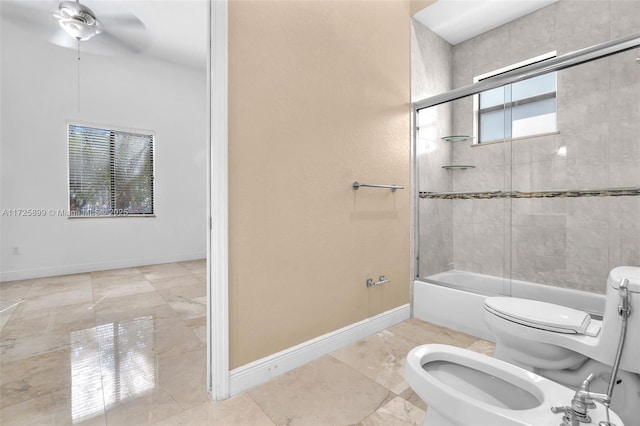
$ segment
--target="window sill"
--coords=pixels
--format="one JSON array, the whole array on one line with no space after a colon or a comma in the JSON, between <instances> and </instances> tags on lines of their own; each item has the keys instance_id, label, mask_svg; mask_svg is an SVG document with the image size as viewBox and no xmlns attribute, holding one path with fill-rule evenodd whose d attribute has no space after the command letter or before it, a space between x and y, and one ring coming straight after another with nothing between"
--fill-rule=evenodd
<instances>
[{"instance_id":1,"label":"window sill","mask_svg":"<svg viewBox=\"0 0 640 426\"><path fill-rule=\"evenodd\" d=\"M93 219L126 218L154 218L157 216L154 214L130 214L124 215L106 215L84 216L67 216L68 219Z\"/></svg>"}]
</instances>

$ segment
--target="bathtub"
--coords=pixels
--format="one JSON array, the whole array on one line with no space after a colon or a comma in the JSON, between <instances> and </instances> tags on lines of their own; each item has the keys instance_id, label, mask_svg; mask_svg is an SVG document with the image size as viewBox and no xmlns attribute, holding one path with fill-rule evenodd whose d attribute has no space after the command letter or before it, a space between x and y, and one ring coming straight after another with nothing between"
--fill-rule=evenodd
<instances>
[{"instance_id":1,"label":"bathtub","mask_svg":"<svg viewBox=\"0 0 640 426\"><path fill-rule=\"evenodd\" d=\"M413 317L491 341L496 341L483 321L483 305L485 297L509 294L513 297L532 299L566 306L587 312L595 317L601 317L604 311L605 299L604 295L528 282L458 270L452 270L417 279L413 282Z\"/></svg>"}]
</instances>

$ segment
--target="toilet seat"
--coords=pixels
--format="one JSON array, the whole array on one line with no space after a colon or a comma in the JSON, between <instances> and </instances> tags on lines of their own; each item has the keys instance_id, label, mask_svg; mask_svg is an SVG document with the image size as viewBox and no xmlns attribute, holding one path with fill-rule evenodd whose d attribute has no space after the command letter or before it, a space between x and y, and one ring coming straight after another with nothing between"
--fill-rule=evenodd
<instances>
[{"instance_id":1,"label":"toilet seat","mask_svg":"<svg viewBox=\"0 0 640 426\"><path fill-rule=\"evenodd\" d=\"M484 307L488 312L505 319L526 326L553 332L569 334L582 334L594 337L598 335L601 327L601 321L594 322L588 313L567 307L534 300L509 297L489 297L485 299Z\"/></svg>"}]
</instances>

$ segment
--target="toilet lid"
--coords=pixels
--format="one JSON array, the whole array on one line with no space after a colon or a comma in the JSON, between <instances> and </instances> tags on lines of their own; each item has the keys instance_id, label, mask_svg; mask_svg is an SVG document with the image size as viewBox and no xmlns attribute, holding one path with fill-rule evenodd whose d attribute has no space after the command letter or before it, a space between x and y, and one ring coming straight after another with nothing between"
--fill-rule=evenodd
<instances>
[{"instance_id":1,"label":"toilet lid","mask_svg":"<svg viewBox=\"0 0 640 426\"><path fill-rule=\"evenodd\" d=\"M585 334L589 325L591 319L589 315L585 312L563 306L553 304L534 300L509 297L489 297L485 299L485 308L489 311L508 320L528 326L561 333L581 334Z\"/></svg>"}]
</instances>

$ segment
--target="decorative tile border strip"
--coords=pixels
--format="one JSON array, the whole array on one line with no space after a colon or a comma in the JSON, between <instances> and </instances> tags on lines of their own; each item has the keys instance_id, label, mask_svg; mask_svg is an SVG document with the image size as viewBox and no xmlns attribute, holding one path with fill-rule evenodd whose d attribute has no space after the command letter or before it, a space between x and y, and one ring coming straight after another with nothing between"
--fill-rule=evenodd
<instances>
[{"instance_id":1,"label":"decorative tile border strip","mask_svg":"<svg viewBox=\"0 0 640 426\"><path fill-rule=\"evenodd\" d=\"M626 196L640 196L640 187L627 187L625 188L591 189L573 190L553 190L528 192L516 191L498 191L476 192L419 192L419 197L429 199L485 199L508 198L561 198L565 197Z\"/></svg>"}]
</instances>

